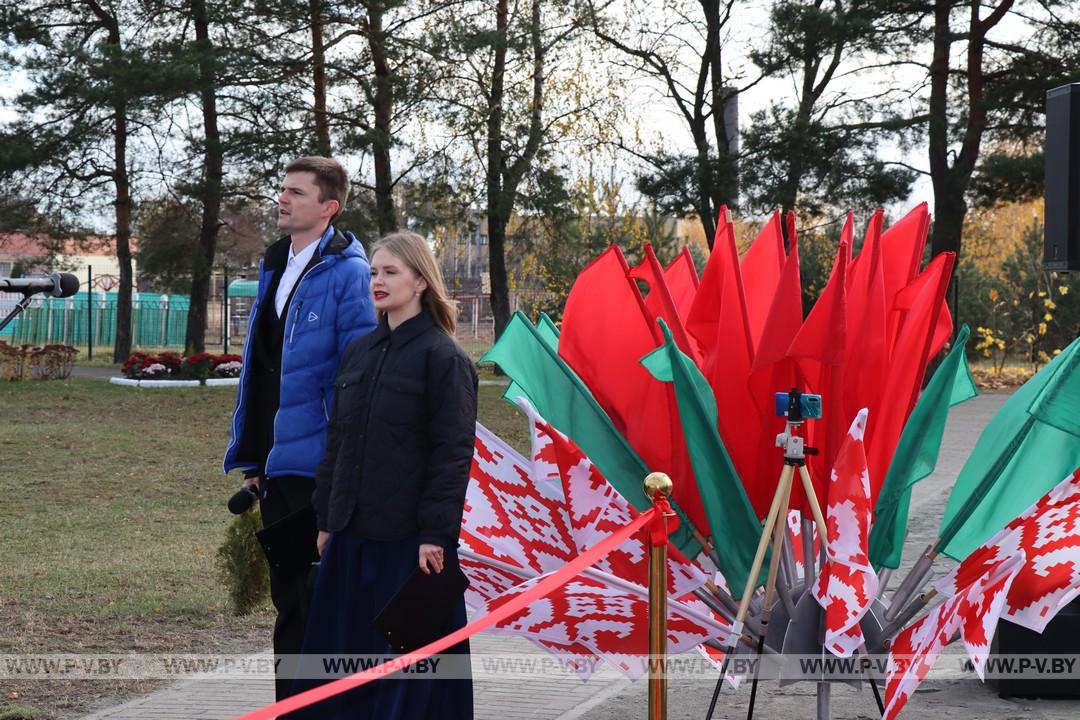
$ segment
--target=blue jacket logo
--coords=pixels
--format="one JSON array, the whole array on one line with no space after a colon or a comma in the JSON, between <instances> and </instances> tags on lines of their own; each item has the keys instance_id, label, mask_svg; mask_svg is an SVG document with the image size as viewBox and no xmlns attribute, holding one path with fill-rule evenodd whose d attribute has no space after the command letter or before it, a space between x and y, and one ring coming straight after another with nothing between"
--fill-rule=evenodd
<instances>
[{"instance_id":1,"label":"blue jacket logo","mask_svg":"<svg viewBox=\"0 0 1080 720\"><path fill-rule=\"evenodd\" d=\"M309 312L308 318L308 322L314 322L318 320L318 316L313 312Z\"/></svg>"}]
</instances>

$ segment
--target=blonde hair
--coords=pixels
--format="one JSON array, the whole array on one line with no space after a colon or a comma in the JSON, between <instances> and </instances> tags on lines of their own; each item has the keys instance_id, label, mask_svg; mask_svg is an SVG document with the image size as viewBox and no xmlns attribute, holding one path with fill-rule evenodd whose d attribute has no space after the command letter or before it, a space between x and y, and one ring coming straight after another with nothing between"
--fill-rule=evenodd
<instances>
[{"instance_id":1,"label":"blonde hair","mask_svg":"<svg viewBox=\"0 0 1080 720\"><path fill-rule=\"evenodd\" d=\"M426 281L427 287L422 293L421 302L430 312L435 322L447 335L454 336L458 311L457 303L448 297L443 279L435 257L426 240L416 233L402 231L388 234L377 241L372 247L370 255L373 259L376 252L385 249L401 260L417 275Z\"/></svg>"}]
</instances>

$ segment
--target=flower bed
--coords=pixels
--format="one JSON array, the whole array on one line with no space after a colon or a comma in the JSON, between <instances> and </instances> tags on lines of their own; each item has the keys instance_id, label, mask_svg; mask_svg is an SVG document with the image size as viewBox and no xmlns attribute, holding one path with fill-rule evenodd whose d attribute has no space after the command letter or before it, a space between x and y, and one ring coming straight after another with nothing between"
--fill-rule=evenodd
<instances>
[{"instance_id":1,"label":"flower bed","mask_svg":"<svg viewBox=\"0 0 1080 720\"><path fill-rule=\"evenodd\" d=\"M29 345L14 346L0 340L0 380L11 381L18 381L30 379L65 379L70 376L74 360L79 350L71 346L58 344L36 347Z\"/></svg>"},{"instance_id":2,"label":"flower bed","mask_svg":"<svg viewBox=\"0 0 1080 720\"><path fill-rule=\"evenodd\" d=\"M233 354L222 354L216 355L204 352L185 357L169 352L154 354L136 352L129 357L122 366L122 372L125 379L140 381L158 380L181 381L185 380L203 383L209 380L232 379L239 377L241 366L241 356Z\"/></svg>"}]
</instances>

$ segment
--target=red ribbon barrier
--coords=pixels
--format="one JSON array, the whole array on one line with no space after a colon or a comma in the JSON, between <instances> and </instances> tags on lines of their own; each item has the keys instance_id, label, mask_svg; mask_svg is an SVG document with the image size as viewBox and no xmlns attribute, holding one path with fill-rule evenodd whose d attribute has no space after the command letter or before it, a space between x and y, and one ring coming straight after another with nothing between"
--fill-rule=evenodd
<instances>
[{"instance_id":1,"label":"red ribbon barrier","mask_svg":"<svg viewBox=\"0 0 1080 720\"><path fill-rule=\"evenodd\" d=\"M672 508L667 498L658 492L653 499L653 507L654 515L649 527L650 542L652 546L667 545L669 535L679 527L679 518Z\"/></svg>"},{"instance_id":2,"label":"red ribbon barrier","mask_svg":"<svg viewBox=\"0 0 1080 720\"><path fill-rule=\"evenodd\" d=\"M491 612L449 635L428 645L378 666L334 681L240 716L235 720L268 720L302 708L396 672L439 653L512 616L533 602L544 597L568 582L587 568L622 544L644 526L651 523L657 515L657 506L645 512L589 550L579 555L558 571L546 577L527 591L501 605Z\"/></svg>"}]
</instances>

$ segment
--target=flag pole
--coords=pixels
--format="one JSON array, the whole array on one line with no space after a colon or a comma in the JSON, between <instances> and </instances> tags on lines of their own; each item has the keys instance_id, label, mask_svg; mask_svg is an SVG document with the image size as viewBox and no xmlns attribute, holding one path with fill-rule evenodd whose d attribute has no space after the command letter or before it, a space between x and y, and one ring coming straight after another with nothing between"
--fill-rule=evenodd
<instances>
[{"instance_id":1,"label":"flag pole","mask_svg":"<svg viewBox=\"0 0 1080 720\"><path fill-rule=\"evenodd\" d=\"M798 398L788 406L795 408L789 414L784 433L776 435L776 446L784 449L785 461L757 548L751 569L746 582L738 612L732 627L732 638L705 719L711 720L727 669L730 655L742 634L750 603L763 562L766 549L772 544L772 554L766 582L760 632L757 647L758 656L762 652L770 618L773 598L779 573L780 559L783 549L791 488L796 468L805 476L804 483L809 483L809 476L805 474L805 455L817 453L815 449L805 447L805 441L794 430L804 422L798 410ZM758 681L758 676L755 670L747 718L752 716ZM827 538L822 520L820 533L822 538ZM820 518L821 513L819 507L816 514Z\"/></svg>"},{"instance_id":2,"label":"flag pole","mask_svg":"<svg viewBox=\"0 0 1080 720\"><path fill-rule=\"evenodd\" d=\"M806 581L806 587L811 587L816 580L817 570L817 555L814 551L814 524L812 519L806 517L804 513L800 510L800 531L803 548L804 577Z\"/></svg>"},{"instance_id":3,"label":"flag pole","mask_svg":"<svg viewBox=\"0 0 1080 720\"><path fill-rule=\"evenodd\" d=\"M794 472L791 465L785 464L782 471L758 544L750 571L747 577L740 605L732 626L732 632L720 673L706 716L706 720L711 720L729 663L731 655L742 635L750 604L764 560L765 553L772 541L777 518L780 513L780 506L789 493ZM766 583L766 592L771 594L769 587L775 580L774 573L770 573ZM763 640L766 629L763 624L762 631L759 637ZM770 563L770 569L774 568L774 563Z\"/></svg>"},{"instance_id":4,"label":"flag pole","mask_svg":"<svg viewBox=\"0 0 1080 720\"><path fill-rule=\"evenodd\" d=\"M913 595L920 590L932 571L932 567L937 555L932 544L927 546L895 592L889 607L886 611L885 619L889 621L895 620L899 613L908 603Z\"/></svg>"},{"instance_id":5,"label":"flag pole","mask_svg":"<svg viewBox=\"0 0 1080 720\"><path fill-rule=\"evenodd\" d=\"M756 649L756 654L759 658L763 651L764 643L772 613L773 596L779 581L779 569L786 530L786 521L790 499L791 488L792 484L789 476L789 481L783 484L784 496L778 512L779 521L775 523L772 541L772 552L767 582L763 601L761 623L762 631L759 637ZM759 663L755 663L754 672L747 716L748 720L753 717L753 713L759 680ZM790 595L787 602L790 603Z\"/></svg>"},{"instance_id":6,"label":"flag pole","mask_svg":"<svg viewBox=\"0 0 1080 720\"><path fill-rule=\"evenodd\" d=\"M814 487L806 467L803 463L799 468L805 494L820 535L826 524ZM818 718L823 720L829 717L830 684L826 682L818 684ZM860 662L862 672L871 686L879 711L884 715L885 709L874 676L868 672L868 664ZM859 655L864 658L867 653L866 646L863 642L858 649ZM822 533L822 537L827 539L827 535Z\"/></svg>"},{"instance_id":7,"label":"flag pole","mask_svg":"<svg viewBox=\"0 0 1080 720\"><path fill-rule=\"evenodd\" d=\"M887 622L883 628L882 635L888 640L903 628L939 594L936 589L932 588L927 591L919 595L915 600L910 603L893 619Z\"/></svg>"},{"instance_id":8,"label":"flag pole","mask_svg":"<svg viewBox=\"0 0 1080 720\"><path fill-rule=\"evenodd\" d=\"M667 664L666 660L667 644L667 515L673 513L668 512L667 501L673 486L669 476L660 472L652 472L644 480L645 492L651 501L664 529L662 541L653 537L650 545L649 568L649 645L648 720L667 720Z\"/></svg>"}]
</instances>

